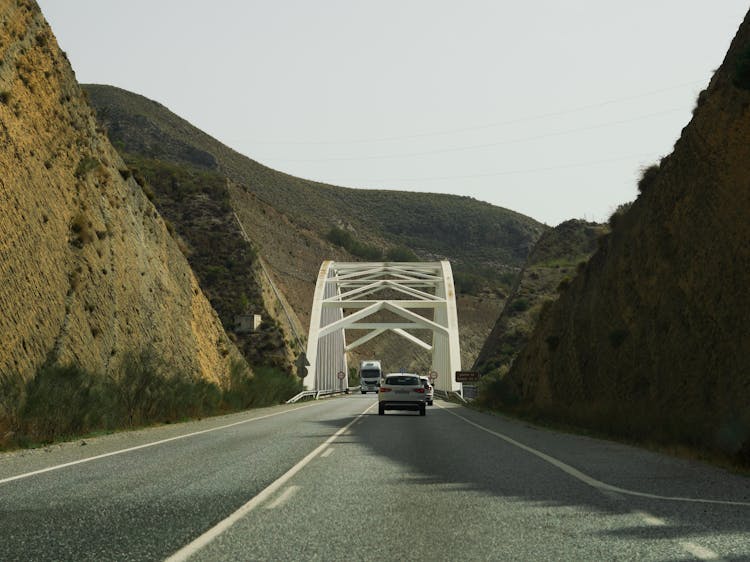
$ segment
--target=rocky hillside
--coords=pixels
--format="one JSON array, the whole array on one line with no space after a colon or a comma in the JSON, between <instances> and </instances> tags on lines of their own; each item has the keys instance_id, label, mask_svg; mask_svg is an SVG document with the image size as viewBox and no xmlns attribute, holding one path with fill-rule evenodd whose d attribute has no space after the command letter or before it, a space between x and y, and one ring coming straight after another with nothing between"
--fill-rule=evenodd
<instances>
[{"instance_id":1,"label":"rocky hillside","mask_svg":"<svg viewBox=\"0 0 750 562\"><path fill-rule=\"evenodd\" d=\"M748 329L750 306L750 111L750 18L745 18L724 61L698 99L694 115L669 156L645 172L639 184L641 194L629 210L620 217L598 251L543 318L511 370L509 380L524 403L543 413L622 435L721 450L750 463L750 339Z\"/></svg>"},{"instance_id":2,"label":"rocky hillside","mask_svg":"<svg viewBox=\"0 0 750 562\"><path fill-rule=\"evenodd\" d=\"M267 308L274 305L273 299L265 298L256 248L245 240L231 204L227 178L216 171L203 169L187 164L177 164L123 153L124 159L136 181L143 186L144 190L166 221L168 230L174 235L197 277L201 287L218 313L223 326L251 365L275 366L291 372L294 358L291 348L286 345L284 335ZM250 332L238 328L236 320L241 315L259 315L262 321L259 327Z\"/></svg>"},{"instance_id":3,"label":"rocky hillside","mask_svg":"<svg viewBox=\"0 0 750 562\"><path fill-rule=\"evenodd\" d=\"M99 374L111 373L126 354L149 349L170 365L170 370L223 385L229 376L230 362L239 358L167 226L98 125L66 59L34 1L0 2L0 341L0 375L14 373L28 379L44 364L72 364Z\"/></svg>"},{"instance_id":4,"label":"rocky hillside","mask_svg":"<svg viewBox=\"0 0 750 562\"><path fill-rule=\"evenodd\" d=\"M396 255L430 260L448 258L453 265L460 294L459 313L464 362L471 365L502 307L505 297L528 252L545 227L528 217L465 197L445 195L351 189L306 181L270 169L228 148L157 103L130 92L108 86L89 85L85 87L110 138L125 157L154 160L223 174L227 179L231 203L271 275L295 311L294 322L306 333L315 279L323 260L393 259ZM419 364L418 350L404 362L403 346L383 337L361 352L386 359L393 348L393 369ZM292 340L290 330L284 325L287 338ZM276 317L283 326L283 315Z\"/></svg>"},{"instance_id":5,"label":"rocky hillside","mask_svg":"<svg viewBox=\"0 0 750 562\"><path fill-rule=\"evenodd\" d=\"M534 247L490 335L479 353L473 368L483 374L505 372L527 341L542 311L557 299L559 292L565 290L578 270L582 269L597 247L597 239L608 230L602 225L579 220L569 220L544 233Z\"/></svg>"}]
</instances>

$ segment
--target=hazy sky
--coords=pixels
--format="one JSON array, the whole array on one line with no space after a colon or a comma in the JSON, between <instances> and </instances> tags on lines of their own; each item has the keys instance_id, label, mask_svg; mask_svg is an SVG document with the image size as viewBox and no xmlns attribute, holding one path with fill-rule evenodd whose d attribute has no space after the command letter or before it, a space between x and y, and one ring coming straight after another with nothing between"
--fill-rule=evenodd
<instances>
[{"instance_id":1,"label":"hazy sky","mask_svg":"<svg viewBox=\"0 0 750 562\"><path fill-rule=\"evenodd\" d=\"M150 97L236 150L275 169L306 178L346 186L441 192L467 195L527 214L552 226L570 217L605 221L618 204L634 199L639 169L668 153L690 118L695 99L721 61L750 4L747 0L496 0L492 1L456 0L297 0L38 0L80 82L115 85Z\"/></svg>"}]
</instances>

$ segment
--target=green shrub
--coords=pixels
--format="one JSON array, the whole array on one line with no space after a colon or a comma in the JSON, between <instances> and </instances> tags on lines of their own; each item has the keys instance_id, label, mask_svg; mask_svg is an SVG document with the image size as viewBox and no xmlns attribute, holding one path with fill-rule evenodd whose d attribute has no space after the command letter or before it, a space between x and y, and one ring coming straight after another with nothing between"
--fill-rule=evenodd
<instances>
[{"instance_id":1,"label":"green shrub","mask_svg":"<svg viewBox=\"0 0 750 562\"><path fill-rule=\"evenodd\" d=\"M530 304L528 300L524 298L517 298L511 303L510 308L512 312L517 313L525 311L530 308Z\"/></svg>"},{"instance_id":2,"label":"green shrub","mask_svg":"<svg viewBox=\"0 0 750 562\"><path fill-rule=\"evenodd\" d=\"M85 178L88 174L90 172L99 166L100 162L95 158L88 156L84 156L79 162L74 174L77 178L81 179Z\"/></svg>"},{"instance_id":3,"label":"green shrub","mask_svg":"<svg viewBox=\"0 0 750 562\"><path fill-rule=\"evenodd\" d=\"M353 255L371 261L378 261L382 259L383 255L380 248L360 242L354 239L352 235L347 231L335 226L331 228L325 238L334 244L343 248Z\"/></svg>"},{"instance_id":4,"label":"green shrub","mask_svg":"<svg viewBox=\"0 0 750 562\"><path fill-rule=\"evenodd\" d=\"M222 397L226 407L230 409L242 409L272 405L281 403L298 393L302 388L301 380L273 366L253 366L254 373L250 373L242 363L234 363L231 370L229 387Z\"/></svg>"},{"instance_id":5,"label":"green shrub","mask_svg":"<svg viewBox=\"0 0 750 562\"><path fill-rule=\"evenodd\" d=\"M351 247L346 249L352 254L369 261L379 261L383 258L382 250L378 247L358 242L355 242Z\"/></svg>"},{"instance_id":6,"label":"green shrub","mask_svg":"<svg viewBox=\"0 0 750 562\"><path fill-rule=\"evenodd\" d=\"M9 102L11 98L11 94L10 91L5 90L1 90L3 91L0 91L0 103L5 104L3 105L8 105Z\"/></svg>"},{"instance_id":7,"label":"green shrub","mask_svg":"<svg viewBox=\"0 0 750 562\"><path fill-rule=\"evenodd\" d=\"M706 100L708 97L708 93L706 89L703 89L698 95L696 99L696 104L693 110L693 115L694 115L698 108L704 105Z\"/></svg>"},{"instance_id":8,"label":"green shrub","mask_svg":"<svg viewBox=\"0 0 750 562\"><path fill-rule=\"evenodd\" d=\"M511 407L517 405L520 400L520 395L519 391L513 383L507 378L508 368L506 364L496 370L489 373L481 378L478 384L476 403L481 407L492 409L500 409L504 407Z\"/></svg>"},{"instance_id":9,"label":"green shrub","mask_svg":"<svg viewBox=\"0 0 750 562\"><path fill-rule=\"evenodd\" d=\"M164 365L152 351L143 351L137 354L130 352L124 355L117 373L113 378L114 388L117 398L116 402L120 411L118 417L130 426L139 425L146 423L152 420L157 412L160 400L164 394L166 378L164 374Z\"/></svg>"},{"instance_id":10,"label":"green shrub","mask_svg":"<svg viewBox=\"0 0 750 562\"><path fill-rule=\"evenodd\" d=\"M62 366L50 365L42 367L26 385L26 398L22 412L22 432L34 439L47 443L59 438L83 433L98 423L96 408L92 408L99 398L95 395L94 378L90 373L79 367L71 365Z\"/></svg>"},{"instance_id":11,"label":"green shrub","mask_svg":"<svg viewBox=\"0 0 750 562\"><path fill-rule=\"evenodd\" d=\"M620 328L610 331L609 336L609 340L612 347L616 348L620 347L629 334L628 330Z\"/></svg>"},{"instance_id":12,"label":"green shrub","mask_svg":"<svg viewBox=\"0 0 750 562\"><path fill-rule=\"evenodd\" d=\"M71 233L70 240L73 245L80 248L84 245L93 241L95 236L91 223L83 213L78 213L72 220L70 224L70 231Z\"/></svg>"},{"instance_id":13,"label":"green shrub","mask_svg":"<svg viewBox=\"0 0 750 562\"><path fill-rule=\"evenodd\" d=\"M484 288L486 284L485 278L477 274L454 269L453 274L454 284L456 292L460 294L473 295L478 295Z\"/></svg>"},{"instance_id":14,"label":"green shrub","mask_svg":"<svg viewBox=\"0 0 750 562\"><path fill-rule=\"evenodd\" d=\"M733 80L733 84L737 87L744 90L750 90L750 44L738 56L734 71Z\"/></svg>"},{"instance_id":15,"label":"green shrub","mask_svg":"<svg viewBox=\"0 0 750 562\"><path fill-rule=\"evenodd\" d=\"M387 261L402 262L416 262L420 261L416 254L410 248L403 246L396 246L388 249L385 256Z\"/></svg>"},{"instance_id":16,"label":"green shrub","mask_svg":"<svg viewBox=\"0 0 750 562\"><path fill-rule=\"evenodd\" d=\"M348 380L349 386L359 386L361 381L360 377L359 372L356 366L350 366L348 370L349 370L349 375Z\"/></svg>"},{"instance_id":17,"label":"green shrub","mask_svg":"<svg viewBox=\"0 0 750 562\"><path fill-rule=\"evenodd\" d=\"M619 205L609 218L609 224L612 229L615 229L620 219L628 210L632 206L632 202L627 202Z\"/></svg>"},{"instance_id":18,"label":"green shrub","mask_svg":"<svg viewBox=\"0 0 750 562\"><path fill-rule=\"evenodd\" d=\"M9 373L0 373L0 445L5 440L4 434L11 438L19 431L25 397L25 384L19 373L15 372Z\"/></svg>"},{"instance_id":19,"label":"green shrub","mask_svg":"<svg viewBox=\"0 0 750 562\"><path fill-rule=\"evenodd\" d=\"M31 380L25 381L18 374L0 375L0 445L13 444L23 446L82 435L95 430L141 426L161 422L167 422L281 403L301 390L300 379L271 366L259 366L252 374L244 361L237 360L231 365L229 386L224 390L207 380L176 373L151 350L126 353L114 373L107 377L70 365L44 365Z\"/></svg>"},{"instance_id":20,"label":"green shrub","mask_svg":"<svg viewBox=\"0 0 750 562\"><path fill-rule=\"evenodd\" d=\"M653 185L655 181L658 176L660 168L660 164L654 164L644 168L643 167L641 177L638 182L638 188L641 193L644 193L650 189Z\"/></svg>"},{"instance_id":21,"label":"green shrub","mask_svg":"<svg viewBox=\"0 0 750 562\"><path fill-rule=\"evenodd\" d=\"M571 278L566 276L559 283L557 287L557 292L561 293L565 291L569 288L572 281Z\"/></svg>"},{"instance_id":22,"label":"green shrub","mask_svg":"<svg viewBox=\"0 0 750 562\"><path fill-rule=\"evenodd\" d=\"M553 351L557 349L559 345L560 341L560 337L556 335L551 335L544 339L550 351Z\"/></svg>"},{"instance_id":23,"label":"green shrub","mask_svg":"<svg viewBox=\"0 0 750 562\"><path fill-rule=\"evenodd\" d=\"M334 226L330 230L326 236L326 239L338 246L346 248L350 247L353 244L354 240L351 234L347 231L338 227Z\"/></svg>"},{"instance_id":24,"label":"green shrub","mask_svg":"<svg viewBox=\"0 0 750 562\"><path fill-rule=\"evenodd\" d=\"M254 375L249 386L251 399L249 405L252 407L258 407L282 403L302 390L302 384L300 379L289 374L273 366L253 366Z\"/></svg>"}]
</instances>

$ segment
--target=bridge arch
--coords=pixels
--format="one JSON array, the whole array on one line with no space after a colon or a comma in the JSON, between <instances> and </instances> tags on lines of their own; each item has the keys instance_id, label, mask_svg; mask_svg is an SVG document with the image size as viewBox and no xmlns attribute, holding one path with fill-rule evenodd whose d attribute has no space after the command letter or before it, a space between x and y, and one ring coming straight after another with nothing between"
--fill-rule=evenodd
<instances>
[{"instance_id":1,"label":"bridge arch","mask_svg":"<svg viewBox=\"0 0 750 562\"><path fill-rule=\"evenodd\" d=\"M321 265L314 294L307 348L308 368L302 383L310 390L323 390L339 388L337 373L343 371L348 377L347 352L386 332L391 331L432 353L432 370L439 374L434 387L439 390L459 392L461 385L455 381L455 372L461 370L458 325L452 270L449 261L431 262L344 262L326 261ZM381 311L387 311L398 317L398 321L380 322L368 321L369 317ZM346 329L367 330L366 334L347 344ZM432 332L432 344L406 330L427 330ZM431 320L414 311L433 310Z\"/></svg>"}]
</instances>

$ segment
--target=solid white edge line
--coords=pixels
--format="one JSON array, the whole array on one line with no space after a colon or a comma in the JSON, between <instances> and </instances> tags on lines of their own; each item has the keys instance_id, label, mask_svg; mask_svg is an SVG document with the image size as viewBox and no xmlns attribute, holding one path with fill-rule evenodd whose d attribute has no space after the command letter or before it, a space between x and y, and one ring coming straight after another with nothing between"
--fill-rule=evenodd
<instances>
[{"instance_id":1,"label":"solid white edge line","mask_svg":"<svg viewBox=\"0 0 750 562\"><path fill-rule=\"evenodd\" d=\"M301 486L291 485L274 500L269 504L264 507L269 510L278 508L288 502L291 497L300 489Z\"/></svg>"},{"instance_id":2,"label":"solid white edge line","mask_svg":"<svg viewBox=\"0 0 750 562\"><path fill-rule=\"evenodd\" d=\"M576 479L598 490L607 490L628 495L660 500L695 503L725 505L750 507L750 502L678 497L664 496L630 490L611 485L593 478L569 465L553 457L524 444L503 434L487 428L470 420L446 407L438 405L441 409L473 426L525 451L551 464Z\"/></svg>"},{"instance_id":3,"label":"solid white edge line","mask_svg":"<svg viewBox=\"0 0 750 562\"><path fill-rule=\"evenodd\" d=\"M172 437L132 447L98 455L33 471L2 479L0 479L0 485L10 482L53 471L101 459L155 446L182 439L221 430L251 422L268 418L308 408L317 404L311 404L256 417L213 428L198 431L187 434Z\"/></svg>"},{"instance_id":4,"label":"solid white edge line","mask_svg":"<svg viewBox=\"0 0 750 562\"><path fill-rule=\"evenodd\" d=\"M216 538L230 528L243 517L272 495L291 478L312 460L332 442L346 431L376 404L371 404L353 420L337 431L276 480L270 484L237 510L169 557L164 562L177 562L186 560L209 544Z\"/></svg>"},{"instance_id":5,"label":"solid white edge line","mask_svg":"<svg viewBox=\"0 0 750 562\"><path fill-rule=\"evenodd\" d=\"M715 552L711 550L691 542L681 542L680 545L682 548L690 554L701 560L718 560L720 559L719 555Z\"/></svg>"}]
</instances>

